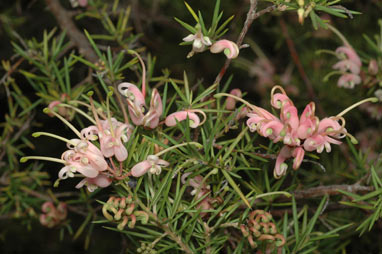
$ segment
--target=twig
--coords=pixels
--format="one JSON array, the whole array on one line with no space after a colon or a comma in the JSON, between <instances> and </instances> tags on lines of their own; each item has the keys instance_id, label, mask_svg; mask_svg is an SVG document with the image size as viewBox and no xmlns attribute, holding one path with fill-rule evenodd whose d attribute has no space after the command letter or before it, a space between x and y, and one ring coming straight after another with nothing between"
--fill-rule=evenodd
<instances>
[{"instance_id":1,"label":"twig","mask_svg":"<svg viewBox=\"0 0 382 254\"><path fill-rule=\"evenodd\" d=\"M248 31L255 18L256 11L257 5L257 0L250 0L250 8L249 8L245 22L241 32L236 42L237 46L240 48L241 45L244 39L244 38ZM220 83L221 80L229 66L231 62L231 59L227 59L224 64L216 78L214 82L214 84Z\"/></svg>"},{"instance_id":2,"label":"twig","mask_svg":"<svg viewBox=\"0 0 382 254\"><path fill-rule=\"evenodd\" d=\"M313 86L311 82L306 74L302 65L298 54L292 39L290 37L285 22L281 17L280 22L280 24L282 32L286 40L287 45L293 60L293 61L297 67L299 73L305 84L310 99L316 103L316 106L319 111L320 115L325 115L325 113L321 105L319 104L313 88Z\"/></svg>"},{"instance_id":3,"label":"twig","mask_svg":"<svg viewBox=\"0 0 382 254\"><path fill-rule=\"evenodd\" d=\"M272 5L258 12L256 12L257 4L257 0L250 0L250 6L249 10L247 14L247 17L241 32L236 42L239 48L241 47L245 37L250 27L254 20L265 14L273 11L277 9L277 5ZM227 59L224 64L214 82L214 84L220 83L220 82L224 75L230 64L232 59Z\"/></svg>"},{"instance_id":4,"label":"twig","mask_svg":"<svg viewBox=\"0 0 382 254\"><path fill-rule=\"evenodd\" d=\"M363 186L358 184L354 184L352 185L339 185L321 186L312 188L305 190L299 190L292 193L296 199L304 199L318 197L326 195L335 195L342 194L338 191L340 190L352 193L363 192L361 193L373 191L375 187L369 186Z\"/></svg>"},{"instance_id":5,"label":"twig","mask_svg":"<svg viewBox=\"0 0 382 254\"><path fill-rule=\"evenodd\" d=\"M80 54L81 54L88 60L94 63L98 60L98 58L84 34L80 32L74 23L72 19L73 13L66 10L60 5L59 0L45 0L49 10L50 10L55 17L58 23L62 30L65 30L69 37L71 41L75 44L78 49Z\"/></svg>"}]
</instances>

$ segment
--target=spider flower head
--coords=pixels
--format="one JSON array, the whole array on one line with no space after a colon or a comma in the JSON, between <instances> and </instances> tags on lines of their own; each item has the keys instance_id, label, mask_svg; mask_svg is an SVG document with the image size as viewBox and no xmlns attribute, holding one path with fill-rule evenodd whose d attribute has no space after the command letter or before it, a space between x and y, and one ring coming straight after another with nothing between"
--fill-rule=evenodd
<instances>
[{"instance_id":1,"label":"spider flower head","mask_svg":"<svg viewBox=\"0 0 382 254\"><path fill-rule=\"evenodd\" d=\"M251 132L257 131L262 136L271 139L274 143L281 142L284 144L277 157L274 172L275 177L278 178L286 173L287 167L286 160L290 158L294 158L293 165L293 169L298 169L302 162L306 151L312 152L313 151L320 153L325 149L327 152L331 152L331 144L342 144L339 140L349 135L344 127L345 121L341 116L325 118L320 121L315 115L315 104L312 102L307 105L299 117L297 108L286 94L283 88L279 86L275 86L272 90L271 95L271 105L276 109L280 110L280 115L277 117L264 109L254 106L250 107L252 111L247 114L248 117L247 124ZM279 90L282 92L275 92Z\"/></svg>"}]
</instances>

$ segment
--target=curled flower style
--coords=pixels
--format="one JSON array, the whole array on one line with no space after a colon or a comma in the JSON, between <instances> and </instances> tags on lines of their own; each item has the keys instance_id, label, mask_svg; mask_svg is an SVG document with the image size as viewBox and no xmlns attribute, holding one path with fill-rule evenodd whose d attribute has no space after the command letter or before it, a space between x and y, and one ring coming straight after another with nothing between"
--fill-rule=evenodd
<instances>
[{"instance_id":1,"label":"curled flower style","mask_svg":"<svg viewBox=\"0 0 382 254\"><path fill-rule=\"evenodd\" d=\"M212 53L219 53L223 51L226 56L228 59L232 59L236 58L239 54L239 50L238 46L234 42L227 40L220 40L216 42L210 47L211 54Z\"/></svg>"},{"instance_id":2,"label":"curled flower style","mask_svg":"<svg viewBox=\"0 0 382 254\"><path fill-rule=\"evenodd\" d=\"M135 177L139 177L149 172L152 174L160 175L161 171L161 167L165 167L169 165L169 162L165 161L166 160L159 159L159 157L155 155L149 155L146 160L143 161L135 165L131 170L131 174Z\"/></svg>"},{"instance_id":3,"label":"curled flower style","mask_svg":"<svg viewBox=\"0 0 382 254\"><path fill-rule=\"evenodd\" d=\"M183 37L183 41L188 42L193 42L193 45L192 50L187 56L187 58L193 57L194 53L198 53L203 52L206 48L212 44L210 38L206 36L204 36L200 28L195 34L190 34L184 38Z\"/></svg>"},{"instance_id":4,"label":"curled flower style","mask_svg":"<svg viewBox=\"0 0 382 254\"><path fill-rule=\"evenodd\" d=\"M204 123L206 119L205 113L203 111L199 110L191 109L187 109L189 110L179 111L171 114L166 117L165 124L170 127L176 125L177 123L188 119L189 121L189 126L192 128L196 128ZM200 119L195 112L201 113L202 114L204 118L202 122L201 123Z\"/></svg>"},{"instance_id":5,"label":"curled flower style","mask_svg":"<svg viewBox=\"0 0 382 254\"><path fill-rule=\"evenodd\" d=\"M329 153L331 150L331 144L342 144L337 140L349 135L344 127L346 121L340 116L325 118L320 121L315 115L315 104L312 102L307 105L299 118L297 109L286 94L283 88L279 86L275 86L272 90L271 95L271 105L275 108L280 110L280 119L264 109L254 106L250 106L251 112L247 113L248 118L247 123L250 131L257 131L261 136L269 138L276 143L281 141L285 144L281 149L277 157L273 175L278 178L285 174L288 167L285 161L290 158L294 158L293 165L293 169L298 169L302 162L306 151L316 151L320 154L324 149ZM279 90L282 92L275 92Z\"/></svg>"}]
</instances>

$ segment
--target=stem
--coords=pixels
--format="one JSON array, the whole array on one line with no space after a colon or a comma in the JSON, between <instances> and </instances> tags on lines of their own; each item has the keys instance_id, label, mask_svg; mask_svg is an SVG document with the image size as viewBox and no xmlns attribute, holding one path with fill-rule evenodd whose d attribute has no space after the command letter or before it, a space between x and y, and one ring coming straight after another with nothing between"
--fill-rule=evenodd
<instances>
[{"instance_id":1,"label":"stem","mask_svg":"<svg viewBox=\"0 0 382 254\"><path fill-rule=\"evenodd\" d=\"M65 164L66 164L66 161L64 160L51 157L37 156L25 156L27 157L22 157L20 160L21 163L25 163L27 161L31 159L36 160L42 160L54 162Z\"/></svg>"},{"instance_id":2,"label":"stem","mask_svg":"<svg viewBox=\"0 0 382 254\"><path fill-rule=\"evenodd\" d=\"M247 18L246 19L243 27L238 39L237 39L236 43L239 49L241 45L244 39L244 38L248 31L255 18L257 4L257 0L250 0L250 7L247 14ZM231 62L231 59L227 59L224 64L216 78L214 82L214 84L219 84L229 66Z\"/></svg>"},{"instance_id":3,"label":"stem","mask_svg":"<svg viewBox=\"0 0 382 254\"><path fill-rule=\"evenodd\" d=\"M183 243L179 235L175 234L170 227L168 223L164 224L163 224L155 214L151 212L149 208L143 204L143 203L137 196L132 193L129 187L127 187L123 182L122 185L129 193L131 195L135 196L136 198L135 200L138 204L154 221L158 227L162 228L162 229L171 239L177 243L184 253L191 254L195 253L189 248L188 244ZM194 142L189 142L192 143Z\"/></svg>"},{"instance_id":4,"label":"stem","mask_svg":"<svg viewBox=\"0 0 382 254\"><path fill-rule=\"evenodd\" d=\"M202 145L197 142L188 142L186 143L178 144L174 146L168 148L159 152L160 153L155 154L155 156L159 156L158 157L174 149L185 146L190 145L194 145L200 147L202 147Z\"/></svg>"},{"instance_id":5,"label":"stem","mask_svg":"<svg viewBox=\"0 0 382 254\"><path fill-rule=\"evenodd\" d=\"M56 106L60 107L61 106L65 107L70 108L77 112L88 119L91 123L92 122L95 126L96 124L95 120L90 117L90 116L83 111L71 105L63 103L62 103Z\"/></svg>"},{"instance_id":6,"label":"stem","mask_svg":"<svg viewBox=\"0 0 382 254\"><path fill-rule=\"evenodd\" d=\"M42 136L40 135L47 136L48 136L62 141L73 145L75 146L76 144L70 140L65 138L52 133L44 132L36 132L31 135L36 138L37 137Z\"/></svg>"},{"instance_id":7,"label":"stem","mask_svg":"<svg viewBox=\"0 0 382 254\"><path fill-rule=\"evenodd\" d=\"M128 50L129 53L134 53L132 54L136 55L140 62L142 66L142 92L144 99L146 96L145 97L146 93L146 70L144 62L138 53L132 50Z\"/></svg>"},{"instance_id":8,"label":"stem","mask_svg":"<svg viewBox=\"0 0 382 254\"><path fill-rule=\"evenodd\" d=\"M341 117L347 113L348 112L362 104L368 102L378 102L378 98L376 97L371 97L366 99L365 99L354 104L342 111L341 113L337 114L337 117Z\"/></svg>"},{"instance_id":9,"label":"stem","mask_svg":"<svg viewBox=\"0 0 382 254\"><path fill-rule=\"evenodd\" d=\"M347 40L336 28L329 24L326 24L330 30L332 30L342 41L346 46L350 46L351 47L350 43Z\"/></svg>"},{"instance_id":10,"label":"stem","mask_svg":"<svg viewBox=\"0 0 382 254\"><path fill-rule=\"evenodd\" d=\"M82 138L82 137L79 131L70 123L64 118L60 115L55 112L54 111L47 108L45 108L44 111L44 113L51 113L58 118L72 130L81 140Z\"/></svg>"}]
</instances>

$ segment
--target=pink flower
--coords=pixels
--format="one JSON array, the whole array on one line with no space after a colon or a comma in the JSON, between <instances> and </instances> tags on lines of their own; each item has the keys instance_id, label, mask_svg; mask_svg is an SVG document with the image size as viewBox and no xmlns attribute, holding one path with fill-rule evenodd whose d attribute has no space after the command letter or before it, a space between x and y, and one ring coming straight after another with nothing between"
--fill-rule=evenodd
<instances>
[{"instance_id":1,"label":"pink flower","mask_svg":"<svg viewBox=\"0 0 382 254\"><path fill-rule=\"evenodd\" d=\"M82 130L81 135L85 138L89 140L95 140L97 137L94 135L98 135L100 142L100 146L103 156L109 158L115 156L118 161L123 161L127 159L128 153L126 148L123 143L127 142L131 134L132 126L123 123L118 121L114 118L111 118L106 120L98 120L98 126L91 126Z\"/></svg>"},{"instance_id":2,"label":"pink flower","mask_svg":"<svg viewBox=\"0 0 382 254\"><path fill-rule=\"evenodd\" d=\"M348 135L344 126L339 124L338 120L344 121L342 117L337 117L325 118L320 121L315 115L315 104L312 102L307 105L299 118L297 109L286 94L282 87L277 86L272 89L271 100L271 105L275 108L280 110L280 119L264 109L254 106L251 107L252 111L246 115L250 118L246 121L250 131L257 131L261 136L270 138L275 143L283 141L284 145L277 156L274 172L274 176L278 178L285 174L288 166L285 161L293 156L293 169L298 169L302 162L306 151L312 151L316 150L319 154L325 148L328 153L332 150L330 144L342 144L338 140ZM277 89L281 90L281 93L274 93Z\"/></svg>"},{"instance_id":3,"label":"pink flower","mask_svg":"<svg viewBox=\"0 0 382 254\"><path fill-rule=\"evenodd\" d=\"M87 177L80 181L76 186L77 190L85 185L86 185L89 192L92 192L99 187L101 188L105 188L109 186L111 184L112 180L106 175L102 173L100 173L95 177L93 178Z\"/></svg>"},{"instance_id":4,"label":"pink flower","mask_svg":"<svg viewBox=\"0 0 382 254\"><path fill-rule=\"evenodd\" d=\"M339 144L343 143L337 140L344 137L347 132L345 128L337 122L342 118L337 119L333 117L329 118L325 118L321 120L318 126L317 132L313 135L305 140L303 146L306 151L312 151L316 150L320 154L325 148L326 152L330 152L331 148L330 144Z\"/></svg>"},{"instance_id":5,"label":"pink flower","mask_svg":"<svg viewBox=\"0 0 382 254\"><path fill-rule=\"evenodd\" d=\"M361 83L361 79L359 75L351 73L346 73L342 75L341 75L337 83L337 84L339 87L350 88L350 89L354 88L354 86L359 84Z\"/></svg>"},{"instance_id":6,"label":"pink flower","mask_svg":"<svg viewBox=\"0 0 382 254\"><path fill-rule=\"evenodd\" d=\"M193 42L193 45L192 50L187 56L187 58L189 58L193 56L195 52L198 53L202 52L205 50L206 46L210 46L212 44L210 39L209 38L209 37L203 35L203 34L200 29L196 34L189 34L187 37L183 38L183 41L188 42Z\"/></svg>"},{"instance_id":7,"label":"pink flower","mask_svg":"<svg viewBox=\"0 0 382 254\"><path fill-rule=\"evenodd\" d=\"M145 174L149 171L151 174L155 174L159 175L161 172L161 167L165 167L169 165L169 163L168 162L158 158L156 155L149 155L146 160L143 161L135 165L131 170L132 176L137 177L139 177Z\"/></svg>"},{"instance_id":8,"label":"pink flower","mask_svg":"<svg viewBox=\"0 0 382 254\"><path fill-rule=\"evenodd\" d=\"M143 93L133 84L125 82L118 85L119 92L126 97L130 117L134 124L139 126L140 125L153 129L157 127L159 123L159 119L163 112L162 102L159 93L156 89L153 89L151 97L150 106L148 110L145 103L145 99Z\"/></svg>"},{"instance_id":9,"label":"pink flower","mask_svg":"<svg viewBox=\"0 0 382 254\"><path fill-rule=\"evenodd\" d=\"M336 49L336 53L340 55L342 54L344 55L351 61L360 67L362 64L362 63L359 57L353 48L349 45L345 46L342 46Z\"/></svg>"},{"instance_id":10,"label":"pink flower","mask_svg":"<svg viewBox=\"0 0 382 254\"><path fill-rule=\"evenodd\" d=\"M339 56L340 59L344 59L333 65L333 68L339 70L343 73L336 84L340 87L348 88L352 89L356 85L361 83L361 77L359 76L362 64L362 63L358 55L350 45L337 48L336 52Z\"/></svg>"},{"instance_id":11,"label":"pink flower","mask_svg":"<svg viewBox=\"0 0 382 254\"><path fill-rule=\"evenodd\" d=\"M234 98L230 97L229 96L226 100L226 109L229 110L234 110L236 105L236 100ZM241 90L236 88L237 89L233 89L230 91L230 95L231 94L235 96L240 98L242 97L242 93Z\"/></svg>"},{"instance_id":12,"label":"pink flower","mask_svg":"<svg viewBox=\"0 0 382 254\"><path fill-rule=\"evenodd\" d=\"M100 172L106 170L108 166L100 150L94 145L88 141L81 140L77 139L73 139L70 141L76 145L70 147L71 149L64 152L61 157L68 164L60 170L59 175L59 179L65 179L68 177L74 177L74 173L78 172L87 177L93 178L97 176Z\"/></svg>"},{"instance_id":13,"label":"pink flower","mask_svg":"<svg viewBox=\"0 0 382 254\"><path fill-rule=\"evenodd\" d=\"M223 51L227 58L230 59L236 58L239 54L239 50L238 46L234 42L227 40L220 40L216 42L210 47L211 54L212 53L219 53Z\"/></svg>"},{"instance_id":14,"label":"pink flower","mask_svg":"<svg viewBox=\"0 0 382 254\"><path fill-rule=\"evenodd\" d=\"M181 111L173 113L166 117L165 124L170 127L173 126L174 126L179 122L183 121L187 119L189 120L189 126L192 128L197 128L200 124L200 120L198 116L193 112L189 110L184 110L186 111Z\"/></svg>"}]
</instances>

